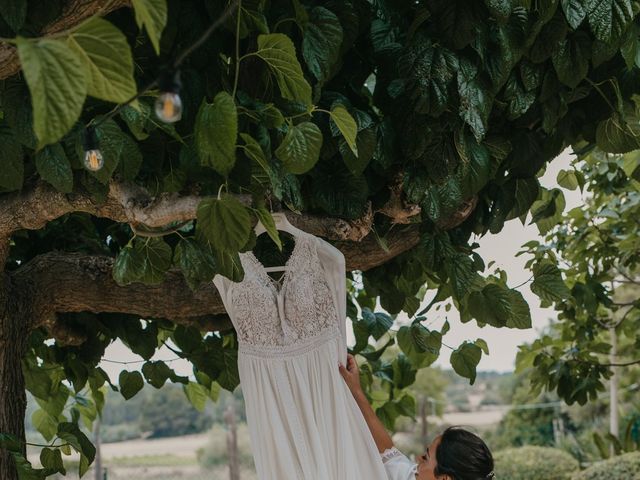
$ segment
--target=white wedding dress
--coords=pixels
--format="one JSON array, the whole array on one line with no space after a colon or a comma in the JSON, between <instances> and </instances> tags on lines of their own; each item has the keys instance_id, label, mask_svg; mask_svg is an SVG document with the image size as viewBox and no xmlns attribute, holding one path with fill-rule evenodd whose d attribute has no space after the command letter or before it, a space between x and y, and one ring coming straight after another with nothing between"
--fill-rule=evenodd
<instances>
[{"instance_id":1,"label":"white wedding dress","mask_svg":"<svg viewBox=\"0 0 640 480\"><path fill-rule=\"evenodd\" d=\"M238 366L246 407L246 414L257 473L260 480L388 480L383 463L363 416L338 370L338 361L346 362L346 325L345 259L341 252L327 242L304 231L295 237L295 244L280 282L273 280L252 252L243 252L240 256L245 275L241 282L234 282L219 274L213 279L237 332L239 344Z\"/></svg>"}]
</instances>

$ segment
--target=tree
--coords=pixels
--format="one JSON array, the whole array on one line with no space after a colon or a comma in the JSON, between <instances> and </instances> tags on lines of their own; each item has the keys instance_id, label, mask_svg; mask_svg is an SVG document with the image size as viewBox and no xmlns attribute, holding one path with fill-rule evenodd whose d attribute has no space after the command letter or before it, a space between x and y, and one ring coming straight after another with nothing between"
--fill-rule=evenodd
<instances>
[{"instance_id":1,"label":"tree","mask_svg":"<svg viewBox=\"0 0 640 480\"><path fill-rule=\"evenodd\" d=\"M553 305L558 314L558 322L551 331L530 345L521 347L517 362L520 369L534 367L530 382L538 392L542 389L555 390L566 402L583 404L605 390L604 381L611 377L614 368L627 367L631 369L640 364L640 338L637 333L640 326L639 276L640 228L640 152L635 150L625 154L609 154L593 149L576 160L572 170L559 172L558 182L566 188L584 188L589 192L583 205L570 211L566 222L549 231L546 243L532 241L525 245L525 251L533 255L535 281L530 285L540 296L544 305ZM616 337L618 346L615 358L611 360L612 334ZM545 277L550 280L545 287L536 280Z\"/></svg>"},{"instance_id":2,"label":"tree","mask_svg":"<svg viewBox=\"0 0 640 480\"><path fill-rule=\"evenodd\" d=\"M77 426L80 418L88 422L101 411L106 383L129 399L147 382L159 389L167 380L183 384L188 397L198 404L221 386L231 390L238 384L235 337L211 280L215 273L241 279L237 253L253 247L252 223L260 218L277 244L268 206L285 209L295 225L332 241L346 256L350 291L349 311L359 343L352 350L368 359L370 374L386 383L388 420L405 410L403 389L439 355L444 332L432 331L423 323L430 307L451 297L463 320L510 328L530 327L529 308L518 291L508 287L506 275L483 275L484 265L471 236L500 231L505 221L524 217L534 203L534 220L540 224L557 223L562 207L561 193L540 188L536 174L566 146L581 141L611 152L637 148L633 95L638 93L638 1L476 0L386 1L243 0L235 2L184 0L144 0L101 2L94 0L20 0L2 3L0 27L0 189L0 378L0 477L15 480L17 473L43 476L64 469L59 447L42 450L43 471L31 470L24 457L25 386L39 401L41 431L81 452L80 473L86 471L93 455L92 445ZM97 366L106 345L118 338L147 361L169 338L177 353L193 362L195 381L177 376L165 363L148 361L139 372L122 372L116 385ZM154 114L158 78L164 89L174 89L172 66L181 70L182 120L173 124L162 123ZM472 381L485 344L480 340L453 347L451 362L456 371ZM413 322L399 330L397 340L403 354L386 361L370 342L388 334L395 314L404 310ZM160 105L161 115L170 116L180 107L169 98ZM83 136L87 147L99 146L104 165L95 151L85 158ZM417 312L426 293L434 294L427 309ZM373 312L377 298L388 314Z\"/></svg>"}]
</instances>

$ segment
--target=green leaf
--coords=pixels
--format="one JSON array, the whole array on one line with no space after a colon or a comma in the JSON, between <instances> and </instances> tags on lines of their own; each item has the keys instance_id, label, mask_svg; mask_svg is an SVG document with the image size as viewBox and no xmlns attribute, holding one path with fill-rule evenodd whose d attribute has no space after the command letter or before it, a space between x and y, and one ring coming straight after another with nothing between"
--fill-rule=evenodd
<instances>
[{"instance_id":1,"label":"green leaf","mask_svg":"<svg viewBox=\"0 0 640 480\"><path fill-rule=\"evenodd\" d=\"M379 340L385 333L387 333L393 324L393 318L387 314L382 312L373 312L368 308L366 307L362 309L362 317L370 334L374 337L375 340Z\"/></svg>"},{"instance_id":2,"label":"green leaf","mask_svg":"<svg viewBox=\"0 0 640 480\"><path fill-rule=\"evenodd\" d=\"M469 294L467 301L467 307L470 315L478 321L496 327L503 327L524 329L531 327L531 318L528 305L524 300L521 294L517 291L495 283L489 283L479 291L474 291Z\"/></svg>"},{"instance_id":3,"label":"green leaf","mask_svg":"<svg viewBox=\"0 0 640 480\"><path fill-rule=\"evenodd\" d=\"M596 144L604 151L610 153L626 153L636 149L640 148L640 130L637 126L633 127L618 115L614 115L598 124L596 131Z\"/></svg>"},{"instance_id":4,"label":"green leaf","mask_svg":"<svg viewBox=\"0 0 640 480\"><path fill-rule=\"evenodd\" d=\"M301 102L308 106L312 104L311 95L311 87L304 77L301 67L296 57L295 47L290 38L283 34L275 33L276 34L258 35L258 50L255 54L264 60L269 66L275 76L283 98Z\"/></svg>"},{"instance_id":5,"label":"green leaf","mask_svg":"<svg viewBox=\"0 0 640 480\"><path fill-rule=\"evenodd\" d=\"M197 211L197 228L216 249L231 253L238 252L248 242L251 231L251 217L247 208L238 200L230 195L226 195L219 199L206 199L200 202Z\"/></svg>"},{"instance_id":6,"label":"green leaf","mask_svg":"<svg viewBox=\"0 0 640 480\"><path fill-rule=\"evenodd\" d=\"M60 449L43 448L40 453L40 463L45 469L49 470L48 474L59 472L66 476L66 471L63 464L61 453ZM57 427L57 421L56 424Z\"/></svg>"},{"instance_id":7,"label":"green leaf","mask_svg":"<svg viewBox=\"0 0 640 480\"><path fill-rule=\"evenodd\" d=\"M356 143L356 137L358 130L357 124L351 115L343 105L336 105L331 111L331 119L342 134L347 144L355 156L359 155Z\"/></svg>"},{"instance_id":8,"label":"green leaf","mask_svg":"<svg viewBox=\"0 0 640 480\"><path fill-rule=\"evenodd\" d=\"M53 439L56 434L58 426L58 422L57 418L52 417L49 413L42 409L38 409L33 412L31 419L33 426L39 431L48 443Z\"/></svg>"},{"instance_id":9,"label":"green leaf","mask_svg":"<svg viewBox=\"0 0 640 480\"><path fill-rule=\"evenodd\" d=\"M166 380L174 376L173 370L162 361L147 361L142 367L142 372L147 382L158 389L165 385Z\"/></svg>"},{"instance_id":10,"label":"green leaf","mask_svg":"<svg viewBox=\"0 0 640 480\"><path fill-rule=\"evenodd\" d=\"M585 0L561 0L561 5L565 15L566 19L569 24L574 30L578 28L586 16L587 11L585 7Z\"/></svg>"},{"instance_id":11,"label":"green leaf","mask_svg":"<svg viewBox=\"0 0 640 480\"><path fill-rule=\"evenodd\" d=\"M356 141L358 154L356 156L348 146L346 141L341 139L339 142L339 149L344 161L348 168L353 174L358 175L362 174L373 157L377 146L376 130L372 127L361 130L358 134Z\"/></svg>"},{"instance_id":12,"label":"green leaf","mask_svg":"<svg viewBox=\"0 0 640 480\"><path fill-rule=\"evenodd\" d=\"M99 17L94 17L73 30L67 38L70 47L75 50L83 61L87 70L87 94L100 99L117 103L124 103L134 96L137 90L136 83L133 76L133 61L131 51L127 39L123 33L109 22Z\"/></svg>"},{"instance_id":13,"label":"green leaf","mask_svg":"<svg viewBox=\"0 0 640 480\"><path fill-rule=\"evenodd\" d=\"M560 170L557 176L557 181L560 186L569 190L576 190L580 184L577 177L575 170Z\"/></svg>"},{"instance_id":14,"label":"green leaf","mask_svg":"<svg viewBox=\"0 0 640 480\"><path fill-rule=\"evenodd\" d=\"M473 260L465 254L457 254L447 260L446 267L455 297L459 300L461 300L471 288L478 275L474 269Z\"/></svg>"},{"instance_id":15,"label":"green leaf","mask_svg":"<svg viewBox=\"0 0 640 480\"><path fill-rule=\"evenodd\" d=\"M142 376L140 372L138 371L129 372L125 370L122 370L119 376L119 382L120 392L126 401L134 396L142 389L144 385L144 381Z\"/></svg>"},{"instance_id":16,"label":"green leaf","mask_svg":"<svg viewBox=\"0 0 640 480\"><path fill-rule=\"evenodd\" d=\"M441 114L447 109L451 95L449 86L456 77L456 72L458 68L458 59L452 51L442 46L432 44L430 40L426 40L421 48L411 49L403 64L409 79L407 87L409 95L413 103L413 108L415 112L436 116Z\"/></svg>"},{"instance_id":17,"label":"green leaf","mask_svg":"<svg viewBox=\"0 0 640 480\"><path fill-rule=\"evenodd\" d=\"M561 273L556 265L548 261L541 261L536 264L533 269L534 279L530 286L532 292L544 300L551 302L559 301L570 297L570 291L562 279Z\"/></svg>"},{"instance_id":18,"label":"green leaf","mask_svg":"<svg viewBox=\"0 0 640 480\"><path fill-rule=\"evenodd\" d=\"M63 193L70 193L73 189L73 174L71 166L62 146L59 143L47 146L36 153L36 167L38 172L41 177L59 191Z\"/></svg>"},{"instance_id":19,"label":"green leaf","mask_svg":"<svg viewBox=\"0 0 640 480\"><path fill-rule=\"evenodd\" d=\"M213 354L215 363L220 369L220 373L216 379L215 379L220 386L232 392L239 385L240 381L237 362L237 350L229 348L222 348L214 350Z\"/></svg>"},{"instance_id":20,"label":"green leaf","mask_svg":"<svg viewBox=\"0 0 640 480\"><path fill-rule=\"evenodd\" d=\"M193 238L181 238L175 248L173 263L179 266L187 283L192 290L195 290L200 284L211 281L215 275L216 271L216 266L215 257L212 253L207 251Z\"/></svg>"},{"instance_id":21,"label":"green leaf","mask_svg":"<svg viewBox=\"0 0 640 480\"><path fill-rule=\"evenodd\" d=\"M182 387L185 393L185 394L190 402L198 411L203 412L205 408L208 395L208 389L204 387L204 386L194 382L190 382Z\"/></svg>"},{"instance_id":22,"label":"green leaf","mask_svg":"<svg viewBox=\"0 0 640 480\"><path fill-rule=\"evenodd\" d=\"M70 49L64 40L43 39L36 41L18 37L16 43L21 64L31 94L34 122L34 130L40 147L57 141L68 132L79 117L87 92L87 82L84 65L77 53Z\"/></svg>"},{"instance_id":23,"label":"green leaf","mask_svg":"<svg viewBox=\"0 0 640 480\"><path fill-rule=\"evenodd\" d=\"M487 131L488 127L488 118L491 111L493 100L489 91L479 78L477 67L468 60L463 59L459 61L458 80L458 90L460 97L460 106L459 113L461 118L470 126L477 141L481 142Z\"/></svg>"},{"instance_id":24,"label":"green leaf","mask_svg":"<svg viewBox=\"0 0 640 480\"><path fill-rule=\"evenodd\" d=\"M265 156L265 154L260 145L255 139L248 134L244 133L240 133L240 137L244 140L245 144L243 147L245 155L253 161L264 170L265 173L270 174L271 169Z\"/></svg>"},{"instance_id":25,"label":"green leaf","mask_svg":"<svg viewBox=\"0 0 640 480\"><path fill-rule=\"evenodd\" d=\"M285 169L294 174L303 174L310 170L318 162L323 141L323 136L318 126L311 122L303 122L297 125L291 125L288 130L282 142L275 152L276 156L283 162Z\"/></svg>"},{"instance_id":26,"label":"green leaf","mask_svg":"<svg viewBox=\"0 0 640 480\"><path fill-rule=\"evenodd\" d=\"M358 218L365 212L368 195L368 185L366 179L361 175L354 175L343 166L339 167L329 162L320 162L313 172L313 200L317 206L332 215L353 219Z\"/></svg>"},{"instance_id":27,"label":"green leaf","mask_svg":"<svg viewBox=\"0 0 640 480\"><path fill-rule=\"evenodd\" d=\"M22 188L24 176L24 163L22 147L4 124L0 123L0 189L8 191L18 190Z\"/></svg>"},{"instance_id":28,"label":"green leaf","mask_svg":"<svg viewBox=\"0 0 640 480\"><path fill-rule=\"evenodd\" d=\"M135 255L140 259L137 264L139 267L137 280L147 284L158 284L164 281L165 275L171 265L172 253L171 247L166 243L162 237L151 237L144 239L136 237L134 244Z\"/></svg>"},{"instance_id":29,"label":"green leaf","mask_svg":"<svg viewBox=\"0 0 640 480\"><path fill-rule=\"evenodd\" d=\"M260 207L256 209L256 213L260 221L265 228L267 233L277 246L280 251L282 251L282 243L277 230L274 219L268 210L264 207Z\"/></svg>"},{"instance_id":30,"label":"green leaf","mask_svg":"<svg viewBox=\"0 0 640 480\"><path fill-rule=\"evenodd\" d=\"M436 331L431 331L419 323L415 323L409 327L405 326L400 328L397 334L397 339L399 347L415 367L419 369L429 366L438 358L442 342L442 335Z\"/></svg>"},{"instance_id":31,"label":"green leaf","mask_svg":"<svg viewBox=\"0 0 640 480\"><path fill-rule=\"evenodd\" d=\"M452 352L450 359L451 364L454 370L461 376L469 379L471 384L475 383L476 375L476 369L482 355L482 351L480 347L472 343L465 342Z\"/></svg>"},{"instance_id":32,"label":"green leaf","mask_svg":"<svg viewBox=\"0 0 640 480\"><path fill-rule=\"evenodd\" d=\"M608 43L619 38L634 18L634 14L631 0L584 0L590 27L595 36L600 40Z\"/></svg>"},{"instance_id":33,"label":"green leaf","mask_svg":"<svg viewBox=\"0 0 640 480\"><path fill-rule=\"evenodd\" d=\"M95 447L83 432L79 428L77 424L69 422L63 422L58 425L58 430L57 434L60 439L64 440L85 457L89 463L94 460L96 451Z\"/></svg>"},{"instance_id":34,"label":"green leaf","mask_svg":"<svg viewBox=\"0 0 640 480\"><path fill-rule=\"evenodd\" d=\"M483 352L487 355L489 355L489 349L487 344L485 340L480 338L479 338L474 342L476 346L480 347Z\"/></svg>"},{"instance_id":35,"label":"green leaf","mask_svg":"<svg viewBox=\"0 0 640 480\"><path fill-rule=\"evenodd\" d=\"M552 54L552 61L560 81L574 89L587 75L589 68L589 64L591 57L591 40L585 32L579 32L570 35L556 47Z\"/></svg>"},{"instance_id":36,"label":"green leaf","mask_svg":"<svg viewBox=\"0 0 640 480\"><path fill-rule=\"evenodd\" d=\"M144 26L157 54L160 55L160 41L162 34L167 22L168 13L166 0L132 0L132 5L134 9L136 21L139 28Z\"/></svg>"},{"instance_id":37,"label":"green leaf","mask_svg":"<svg viewBox=\"0 0 640 480\"><path fill-rule=\"evenodd\" d=\"M27 14L27 0L0 0L0 15L14 32L18 32L23 26L25 22Z\"/></svg>"},{"instance_id":38,"label":"green leaf","mask_svg":"<svg viewBox=\"0 0 640 480\"><path fill-rule=\"evenodd\" d=\"M143 160L142 154L137 143L128 135L123 132L114 120L110 119L100 124L96 129L96 133L104 160L104 164L103 168L95 172L90 172L90 174L103 184L108 184L113 174L117 168L125 180L132 181L138 173L141 167Z\"/></svg>"},{"instance_id":39,"label":"green leaf","mask_svg":"<svg viewBox=\"0 0 640 480\"><path fill-rule=\"evenodd\" d=\"M197 115L194 134L196 147L202 163L213 168L222 175L227 176L235 164L236 159L235 152L238 128L238 119L235 103L227 92L222 91L216 95L211 105L204 100Z\"/></svg>"},{"instance_id":40,"label":"green leaf","mask_svg":"<svg viewBox=\"0 0 640 480\"><path fill-rule=\"evenodd\" d=\"M338 58L343 38L343 33L341 24L337 16L329 10L323 7L319 6L313 8L310 13L308 22L304 27L304 33L302 43L302 53L310 72L312 73L319 82L324 82L330 75L332 69Z\"/></svg>"}]
</instances>

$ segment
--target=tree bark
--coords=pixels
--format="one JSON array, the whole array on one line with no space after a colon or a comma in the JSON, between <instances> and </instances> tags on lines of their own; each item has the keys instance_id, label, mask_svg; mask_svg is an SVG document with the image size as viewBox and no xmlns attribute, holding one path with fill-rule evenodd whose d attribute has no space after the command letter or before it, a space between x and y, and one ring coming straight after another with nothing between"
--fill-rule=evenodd
<instances>
[{"instance_id":1,"label":"tree bark","mask_svg":"<svg viewBox=\"0 0 640 480\"><path fill-rule=\"evenodd\" d=\"M10 293L9 283L11 279L5 274L0 272L0 432L12 435L20 441L24 442L25 438L24 422L26 407L25 383L22 370L21 361L26 351L29 325L22 318L18 318L15 300ZM18 478L13 459L8 451L0 448L0 480L17 480ZM24 443L21 452L26 453Z\"/></svg>"}]
</instances>

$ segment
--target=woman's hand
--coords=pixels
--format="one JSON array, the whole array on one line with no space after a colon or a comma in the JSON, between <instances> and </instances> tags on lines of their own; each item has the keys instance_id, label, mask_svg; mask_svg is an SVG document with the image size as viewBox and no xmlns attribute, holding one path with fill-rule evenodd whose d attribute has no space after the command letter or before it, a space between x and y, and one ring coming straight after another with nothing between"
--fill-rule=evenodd
<instances>
[{"instance_id":1,"label":"woman's hand","mask_svg":"<svg viewBox=\"0 0 640 480\"><path fill-rule=\"evenodd\" d=\"M359 369L356 361L354 356L348 353L347 358L347 365L345 366L341 363L339 363L339 370L349 389L354 397L362 393L362 389L360 383Z\"/></svg>"}]
</instances>

